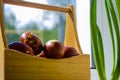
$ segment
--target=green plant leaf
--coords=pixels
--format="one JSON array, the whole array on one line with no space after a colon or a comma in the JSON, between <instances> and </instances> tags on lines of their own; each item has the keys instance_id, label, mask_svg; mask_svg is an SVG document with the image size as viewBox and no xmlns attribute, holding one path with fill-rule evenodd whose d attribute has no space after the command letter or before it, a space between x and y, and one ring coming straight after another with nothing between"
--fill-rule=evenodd
<instances>
[{"instance_id":1,"label":"green plant leaf","mask_svg":"<svg viewBox=\"0 0 120 80\"><path fill-rule=\"evenodd\" d=\"M118 12L119 20L120 23L120 0L116 0L116 4Z\"/></svg>"},{"instance_id":2,"label":"green plant leaf","mask_svg":"<svg viewBox=\"0 0 120 80\"><path fill-rule=\"evenodd\" d=\"M96 25L97 31L97 40L96 38L97 42L97 46L96 46L98 49L98 53L100 58L100 62L102 71L103 79L101 80L106 80L105 64L104 55L104 50L102 38L101 33L99 29L98 25Z\"/></svg>"},{"instance_id":3,"label":"green plant leaf","mask_svg":"<svg viewBox=\"0 0 120 80\"><path fill-rule=\"evenodd\" d=\"M104 57L101 57L105 54L100 52L103 52L103 48L101 40L102 40L101 37L100 30L99 32L96 20L96 6L97 8L96 3L97 1L96 0L92 0L91 2L90 13L90 24L91 28L90 26L91 32L92 45L94 57L97 71L99 76L100 80L106 80L105 70L104 59L101 59Z\"/></svg>"},{"instance_id":4,"label":"green plant leaf","mask_svg":"<svg viewBox=\"0 0 120 80\"><path fill-rule=\"evenodd\" d=\"M113 57L113 63L112 78L110 79L114 80L118 80L120 76L120 48L119 50L120 46L120 0L116 0L117 11L114 9L115 7L112 2L111 0L105 0L105 3L106 13L108 21L109 29L111 37L112 46L113 52L112 51ZM97 0L93 0L91 1L90 16L90 24L91 28L90 28L91 30L92 44L94 55L94 57L96 65L97 70L100 80L106 80L105 68L104 53L104 49L103 45L104 46L102 41L102 37L98 26L97 27L96 12L96 6L97 8L96 4ZM116 13L117 12L119 13Z\"/></svg>"},{"instance_id":5,"label":"green plant leaf","mask_svg":"<svg viewBox=\"0 0 120 80\"><path fill-rule=\"evenodd\" d=\"M109 29L111 38L112 46L112 63L113 61L112 66L112 74L114 72L115 64L115 52L116 54L115 49L115 45L113 32L112 19L111 21L109 9L107 4L106 0L103 1L105 1L104 4L105 2L106 13L108 21L108 23L109 27L108 25Z\"/></svg>"},{"instance_id":6,"label":"green plant leaf","mask_svg":"<svg viewBox=\"0 0 120 80\"><path fill-rule=\"evenodd\" d=\"M105 77L106 76L105 73L105 65L104 54L104 50L102 38L98 25L96 25L97 29L97 38L98 48L98 52L100 57L101 63L104 73Z\"/></svg>"},{"instance_id":7,"label":"green plant leaf","mask_svg":"<svg viewBox=\"0 0 120 80\"><path fill-rule=\"evenodd\" d=\"M115 58L116 58L116 64L115 64L115 69L114 69L114 72L112 72L112 80L118 80L120 75L120 49L119 49L120 48L120 32L119 32L120 31L119 28L120 26L119 26L119 21L118 22L117 14L115 11L113 4L111 0L106 0L106 2L108 6L108 9L109 9L111 15L112 22L114 26L113 28L115 32L115 37L117 38L115 40L116 40L116 47L115 47L116 48L116 53L115 54L116 54L116 57ZM118 9L118 8L117 8ZM118 11L118 10L117 11Z\"/></svg>"},{"instance_id":8,"label":"green plant leaf","mask_svg":"<svg viewBox=\"0 0 120 80\"><path fill-rule=\"evenodd\" d=\"M119 34L119 25L117 20L118 20L116 15L117 15L115 12L115 10L113 6L113 4L111 0L108 0L106 1L110 11L113 22L114 27L116 35L117 40L118 42Z\"/></svg>"}]
</instances>

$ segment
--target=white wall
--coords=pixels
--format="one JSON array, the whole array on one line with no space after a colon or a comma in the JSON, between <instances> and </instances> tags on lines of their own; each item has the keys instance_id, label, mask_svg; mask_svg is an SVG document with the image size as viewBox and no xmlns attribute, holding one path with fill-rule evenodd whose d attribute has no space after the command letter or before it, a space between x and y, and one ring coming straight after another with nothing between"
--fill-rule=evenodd
<instances>
[{"instance_id":1,"label":"white wall","mask_svg":"<svg viewBox=\"0 0 120 80\"><path fill-rule=\"evenodd\" d=\"M90 31L90 20L89 22L90 18L90 13L89 15L90 9L90 0L76 0L76 6L77 4L76 9L77 14L76 12L77 15L76 17L77 19L77 27L79 39L81 47L84 53L86 54L86 53L91 55L91 46Z\"/></svg>"}]
</instances>

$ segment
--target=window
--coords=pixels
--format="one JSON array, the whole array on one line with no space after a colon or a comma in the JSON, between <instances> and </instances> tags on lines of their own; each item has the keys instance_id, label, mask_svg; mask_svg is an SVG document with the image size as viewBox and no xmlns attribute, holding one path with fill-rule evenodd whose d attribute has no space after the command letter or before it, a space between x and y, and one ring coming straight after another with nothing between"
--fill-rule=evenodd
<instances>
[{"instance_id":1,"label":"window","mask_svg":"<svg viewBox=\"0 0 120 80\"><path fill-rule=\"evenodd\" d=\"M12 42L13 41L18 41L19 39L19 37L21 33L26 31L30 31L37 34L42 40L44 43L49 40L51 39L55 39L59 40L63 42L64 38L65 22L65 14L60 12L49 11L40 9L31 8L20 6L10 5L6 4L4 5L5 21L6 31L8 43ZM44 0L23 0L26 1L36 3L47 4L51 5L62 6L67 7L68 4L73 4L75 6L76 1L74 0Z\"/></svg>"}]
</instances>

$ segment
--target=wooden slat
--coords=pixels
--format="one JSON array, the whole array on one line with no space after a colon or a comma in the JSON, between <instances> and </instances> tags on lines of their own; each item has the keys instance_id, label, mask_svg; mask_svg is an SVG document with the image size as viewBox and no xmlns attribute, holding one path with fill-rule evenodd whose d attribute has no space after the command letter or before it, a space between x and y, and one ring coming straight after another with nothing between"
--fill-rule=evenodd
<instances>
[{"instance_id":1,"label":"wooden slat","mask_svg":"<svg viewBox=\"0 0 120 80\"><path fill-rule=\"evenodd\" d=\"M58 59L54 59L40 58L33 57L29 55L13 50L7 49L5 51L5 76L6 80L90 80L90 69L89 65L90 65L89 59L89 55L85 54L77 56L75 56L70 58Z\"/></svg>"},{"instance_id":2,"label":"wooden slat","mask_svg":"<svg viewBox=\"0 0 120 80\"><path fill-rule=\"evenodd\" d=\"M4 44L1 31L1 21L0 23L0 80L4 80Z\"/></svg>"},{"instance_id":3,"label":"wooden slat","mask_svg":"<svg viewBox=\"0 0 120 80\"><path fill-rule=\"evenodd\" d=\"M7 48L8 48L7 43L6 34L5 33L5 29L4 18L3 5L3 0L0 0L0 23L1 27L0 25L1 29L0 31L2 35L3 36L1 36L3 40L4 44L4 47Z\"/></svg>"},{"instance_id":4,"label":"wooden slat","mask_svg":"<svg viewBox=\"0 0 120 80\"><path fill-rule=\"evenodd\" d=\"M42 31L40 30L19 30L19 32L22 32L20 33L30 31L34 33L37 33L42 34ZM10 34L14 34L17 33L16 30L12 30L6 29L5 32Z\"/></svg>"},{"instance_id":5,"label":"wooden slat","mask_svg":"<svg viewBox=\"0 0 120 80\"><path fill-rule=\"evenodd\" d=\"M4 32L4 20L3 17L5 17L3 16L3 3L2 0L0 0L0 80L4 80L4 48L5 48L6 44L4 44L4 42L7 43L5 42L6 40L5 40L5 32ZM4 38L3 38L4 37ZM4 40L5 40L5 41Z\"/></svg>"},{"instance_id":6,"label":"wooden slat","mask_svg":"<svg viewBox=\"0 0 120 80\"><path fill-rule=\"evenodd\" d=\"M70 46L71 46L75 48L77 49L75 50L77 50L79 54L83 54L79 41L78 36L76 24L76 18L74 9L72 5L68 5L68 6L71 10L71 12L67 13L66 14L66 23L65 34L64 45L67 46L65 45Z\"/></svg>"},{"instance_id":7,"label":"wooden slat","mask_svg":"<svg viewBox=\"0 0 120 80\"><path fill-rule=\"evenodd\" d=\"M61 7L49 5L41 4L28 2L20 0L4 0L4 3L9 4L17 5L22 6L28 7L41 9L50 10L62 12L69 12L71 10L69 8Z\"/></svg>"}]
</instances>

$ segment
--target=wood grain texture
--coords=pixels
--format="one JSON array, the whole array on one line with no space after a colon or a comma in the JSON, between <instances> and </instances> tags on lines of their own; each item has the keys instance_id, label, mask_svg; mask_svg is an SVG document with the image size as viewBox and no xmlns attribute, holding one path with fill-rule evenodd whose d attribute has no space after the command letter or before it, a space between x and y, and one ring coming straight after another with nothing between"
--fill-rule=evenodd
<instances>
[{"instance_id":1,"label":"wood grain texture","mask_svg":"<svg viewBox=\"0 0 120 80\"><path fill-rule=\"evenodd\" d=\"M89 63L90 65L89 59L89 55L86 54L72 57L71 58L57 59L52 59L42 58L34 57L30 55L25 54L14 50L6 49L5 52L5 80L90 80L90 70Z\"/></svg>"},{"instance_id":2,"label":"wood grain texture","mask_svg":"<svg viewBox=\"0 0 120 80\"><path fill-rule=\"evenodd\" d=\"M5 48L8 48L7 43L6 35L5 30L4 17L3 4L3 0L0 0L0 23L1 27L0 25L2 38L4 43L3 43Z\"/></svg>"},{"instance_id":3,"label":"wood grain texture","mask_svg":"<svg viewBox=\"0 0 120 80\"><path fill-rule=\"evenodd\" d=\"M76 18L74 8L72 5L68 5L68 7L69 7L71 11L68 13L66 13L66 23L65 34L64 45L68 46L72 46L73 47L77 49L75 50L77 50L79 54L83 54L79 41L78 36L76 24Z\"/></svg>"},{"instance_id":4,"label":"wood grain texture","mask_svg":"<svg viewBox=\"0 0 120 80\"><path fill-rule=\"evenodd\" d=\"M0 0L0 80L4 80L4 52L3 54L6 43L7 42L3 40L7 40L6 39L4 32L4 25L3 12L3 4L2 0ZM4 43L5 43L5 44L4 45Z\"/></svg>"},{"instance_id":5,"label":"wood grain texture","mask_svg":"<svg viewBox=\"0 0 120 80\"><path fill-rule=\"evenodd\" d=\"M4 44L2 36L1 27L1 21L0 24L0 80L4 80Z\"/></svg>"}]
</instances>

